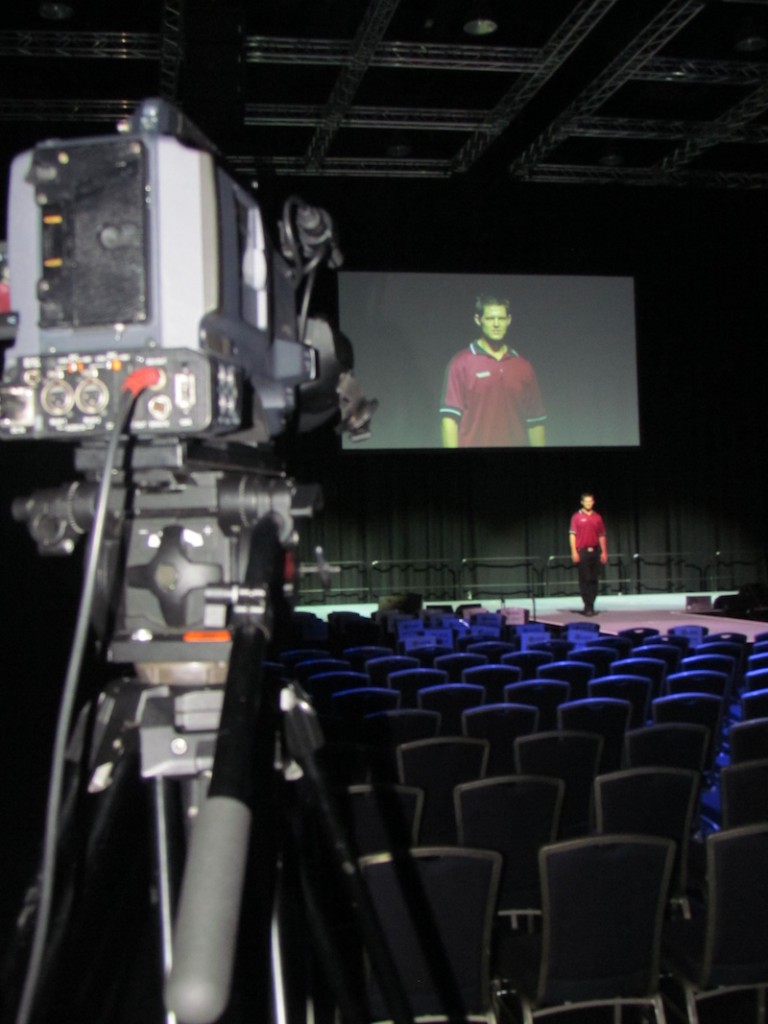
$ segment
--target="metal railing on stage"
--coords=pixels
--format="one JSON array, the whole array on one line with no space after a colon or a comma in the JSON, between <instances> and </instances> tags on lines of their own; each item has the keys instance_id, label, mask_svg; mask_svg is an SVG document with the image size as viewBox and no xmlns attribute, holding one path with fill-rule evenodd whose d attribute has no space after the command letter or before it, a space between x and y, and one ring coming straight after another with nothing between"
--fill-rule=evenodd
<instances>
[{"instance_id":1,"label":"metal railing on stage","mask_svg":"<svg viewBox=\"0 0 768 1024\"><path fill-rule=\"evenodd\" d=\"M709 577L709 590L737 590L742 586L754 583L768 583L768 551L721 551L717 550L714 554Z\"/></svg>"},{"instance_id":2,"label":"metal railing on stage","mask_svg":"<svg viewBox=\"0 0 768 1024\"><path fill-rule=\"evenodd\" d=\"M371 599L369 572L369 563L359 560L355 561L332 561L325 580L319 572L311 572L303 577L300 591L302 604L352 602L368 603Z\"/></svg>"},{"instance_id":3,"label":"metal railing on stage","mask_svg":"<svg viewBox=\"0 0 768 1024\"><path fill-rule=\"evenodd\" d=\"M541 558L536 556L512 556L508 557L483 557L463 558L461 562L461 596L467 599L490 598L530 597L537 596L541 591Z\"/></svg>"},{"instance_id":4,"label":"metal railing on stage","mask_svg":"<svg viewBox=\"0 0 768 1024\"><path fill-rule=\"evenodd\" d=\"M578 594L578 583L577 568L570 555L550 555L547 559L544 580L544 596L570 596ZM631 582L627 565L627 556L621 553L609 554L608 564L604 568L600 578L600 594L625 594L630 592Z\"/></svg>"},{"instance_id":5,"label":"metal railing on stage","mask_svg":"<svg viewBox=\"0 0 768 1024\"><path fill-rule=\"evenodd\" d=\"M417 592L428 600L453 600L457 597L458 577L458 567L455 561L443 559L418 559L403 558L374 560L370 564L370 589L371 599L375 601L382 597L403 592Z\"/></svg>"},{"instance_id":6,"label":"metal railing on stage","mask_svg":"<svg viewBox=\"0 0 768 1024\"><path fill-rule=\"evenodd\" d=\"M706 556L688 552L666 552L633 553L632 559L634 567L634 585L637 593L650 592L675 592L704 591L709 589L708 582L709 567Z\"/></svg>"}]
</instances>

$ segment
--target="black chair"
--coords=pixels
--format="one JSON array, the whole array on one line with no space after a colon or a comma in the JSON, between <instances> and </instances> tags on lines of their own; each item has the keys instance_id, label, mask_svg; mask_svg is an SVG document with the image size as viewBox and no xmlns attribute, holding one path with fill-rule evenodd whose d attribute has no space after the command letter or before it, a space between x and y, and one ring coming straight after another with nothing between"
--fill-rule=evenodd
<instances>
[{"instance_id":1,"label":"black chair","mask_svg":"<svg viewBox=\"0 0 768 1024\"><path fill-rule=\"evenodd\" d=\"M418 707L418 691L423 688L449 682L447 673L437 669L422 666L417 668L409 668L391 672L388 676L388 686L399 691L401 695L401 707L409 707L414 708Z\"/></svg>"},{"instance_id":2,"label":"black chair","mask_svg":"<svg viewBox=\"0 0 768 1024\"><path fill-rule=\"evenodd\" d=\"M475 639L465 647L466 652L480 654L484 655L489 663L499 663L501 658L504 654L513 653L519 650L519 644L511 641L490 639L480 640Z\"/></svg>"},{"instance_id":3,"label":"black chair","mask_svg":"<svg viewBox=\"0 0 768 1024\"><path fill-rule=\"evenodd\" d=\"M557 728L557 707L570 699L571 691L570 684L562 680L544 679L526 680L504 686L504 700L511 703L529 704L538 708L539 712L539 728L544 731Z\"/></svg>"},{"instance_id":4,"label":"black chair","mask_svg":"<svg viewBox=\"0 0 768 1024\"><path fill-rule=\"evenodd\" d=\"M602 737L596 734L558 730L518 737L515 741L516 766L519 774L537 775L562 779L565 784L565 788L560 825L560 838L568 838L585 834L591 826L593 790L593 782L597 774L603 743Z\"/></svg>"},{"instance_id":5,"label":"black chair","mask_svg":"<svg viewBox=\"0 0 768 1024\"><path fill-rule=\"evenodd\" d=\"M406 850L418 844L419 833L425 793L418 788L398 785L362 784L347 787L337 793L337 805L342 822L358 856L383 851Z\"/></svg>"},{"instance_id":6,"label":"black chair","mask_svg":"<svg viewBox=\"0 0 768 1024\"><path fill-rule=\"evenodd\" d=\"M536 677L543 679L554 679L567 682L570 686L570 699L574 700L586 697L588 683L596 674L594 666L588 663L578 661L562 660L539 666L536 672Z\"/></svg>"},{"instance_id":7,"label":"black chair","mask_svg":"<svg viewBox=\"0 0 768 1024\"><path fill-rule=\"evenodd\" d=\"M703 648L699 647L696 654L687 656L681 660L679 671L699 670L720 672L727 675L729 682L729 688L725 695L725 701L729 700L732 693L736 690L738 681L737 676L737 662L735 658L724 654L708 653L699 653Z\"/></svg>"},{"instance_id":8,"label":"black chair","mask_svg":"<svg viewBox=\"0 0 768 1024\"><path fill-rule=\"evenodd\" d=\"M490 745L486 773L487 777L512 774L516 771L514 741L518 736L531 734L538 730L539 710L531 705L504 702L484 705L466 710L462 717L462 731L465 736L487 740Z\"/></svg>"},{"instance_id":9,"label":"black chair","mask_svg":"<svg viewBox=\"0 0 768 1024\"><path fill-rule=\"evenodd\" d=\"M341 652L341 658L348 660L355 671L366 671L366 666L367 662L375 658L391 656L394 653L392 648L382 645L374 644L364 644L344 648Z\"/></svg>"},{"instance_id":10,"label":"black chair","mask_svg":"<svg viewBox=\"0 0 768 1024\"><path fill-rule=\"evenodd\" d=\"M426 844L448 844L456 842L456 826L453 797L455 785L483 778L486 772L489 744L485 740L463 737L439 737L434 739L415 741L399 745L396 749L399 784L419 787L424 790L425 800L421 831L421 843Z\"/></svg>"},{"instance_id":11,"label":"black chair","mask_svg":"<svg viewBox=\"0 0 768 1024\"><path fill-rule=\"evenodd\" d=\"M408 1019L477 1020L493 1020L490 956L492 928L503 857L495 851L442 847L425 847L412 850L409 858L397 858L388 853L364 857L360 862L362 877L390 951L407 1005ZM393 1020L393 1008L370 968L366 973L369 1020Z\"/></svg>"},{"instance_id":12,"label":"black chair","mask_svg":"<svg viewBox=\"0 0 768 1024\"><path fill-rule=\"evenodd\" d=\"M398 655L390 653L390 654L369 659L365 662L364 669L369 678L371 686L389 686L388 677L390 673L410 668L419 668L420 664L418 660L405 655Z\"/></svg>"},{"instance_id":13,"label":"black chair","mask_svg":"<svg viewBox=\"0 0 768 1024\"><path fill-rule=\"evenodd\" d=\"M735 1021L746 1019L737 1011L733 1016L727 1013L729 999L748 990L754 990L757 1006L753 1020L764 1020L768 977L768 880L766 869L768 862L768 823L710 833L706 840L706 881L705 913L689 920L671 920L666 923L663 935L662 956L664 968L672 974L682 990L681 1009L690 1024L699 1024L699 1003L717 999L727 1014L720 1019Z\"/></svg>"},{"instance_id":14,"label":"black chair","mask_svg":"<svg viewBox=\"0 0 768 1024\"><path fill-rule=\"evenodd\" d=\"M394 710L400 705L400 693L389 688L360 686L350 689L333 692L330 696L330 712L332 716L349 726L349 734L362 741L363 725L366 716L378 712Z\"/></svg>"},{"instance_id":15,"label":"black chair","mask_svg":"<svg viewBox=\"0 0 768 1024\"><path fill-rule=\"evenodd\" d=\"M643 1006L654 1013L657 1024L664 1024L666 1018L658 988L662 926L675 846L669 839L623 834L584 838L545 846L540 853L543 908L541 935L506 936L499 948L496 975L510 981L523 1010L523 1019L528 1023L555 1013L578 1012L577 1020L585 1020L584 1013L601 1007L614 1007L614 1019L618 1021L620 1006Z\"/></svg>"},{"instance_id":16,"label":"black chair","mask_svg":"<svg viewBox=\"0 0 768 1024\"><path fill-rule=\"evenodd\" d=\"M768 687L762 689L746 690L742 692L739 702L742 720L748 720L756 718L768 717Z\"/></svg>"},{"instance_id":17,"label":"black chair","mask_svg":"<svg viewBox=\"0 0 768 1024\"><path fill-rule=\"evenodd\" d=\"M396 782L398 777L396 757L396 749L399 744L418 740L438 737L440 725L439 713L420 709L399 707L395 709L380 711L366 715L361 724L362 734L362 741L370 751L370 777L372 782Z\"/></svg>"},{"instance_id":18,"label":"black chair","mask_svg":"<svg viewBox=\"0 0 768 1024\"><path fill-rule=\"evenodd\" d=\"M600 677L609 673L612 664L618 657L618 653L614 647L602 647L594 645L590 645L571 651L567 660L584 662L590 664L594 667L594 677Z\"/></svg>"},{"instance_id":19,"label":"black chair","mask_svg":"<svg viewBox=\"0 0 768 1024\"><path fill-rule=\"evenodd\" d=\"M646 627L639 626L635 627L629 627L618 631L618 636L629 639L633 648L652 641L654 637L660 635L660 629L653 627Z\"/></svg>"},{"instance_id":20,"label":"black chair","mask_svg":"<svg viewBox=\"0 0 768 1024\"><path fill-rule=\"evenodd\" d=\"M675 645L667 643L655 643L656 637L653 637L651 642L642 644L634 648L632 653L632 657L642 657L657 658L666 662L668 674L678 670L683 656L682 651Z\"/></svg>"},{"instance_id":21,"label":"black chair","mask_svg":"<svg viewBox=\"0 0 768 1024\"><path fill-rule=\"evenodd\" d=\"M736 764L752 760L768 759L768 717L742 721L733 723L728 730L729 759L731 764Z\"/></svg>"},{"instance_id":22,"label":"black chair","mask_svg":"<svg viewBox=\"0 0 768 1024\"><path fill-rule=\"evenodd\" d=\"M720 773L720 790L723 828L734 828L750 824L768 823L768 758L723 766Z\"/></svg>"},{"instance_id":23,"label":"black chair","mask_svg":"<svg viewBox=\"0 0 768 1024\"><path fill-rule=\"evenodd\" d=\"M695 808L699 794L701 777L698 772L679 768L645 767L628 769L600 775L596 778L594 799L596 831L600 833L629 833L661 836L675 841L676 848L670 895L687 910L688 851L691 842Z\"/></svg>"},{"instance_id":24,"label":"black chair","mask_svg":"<svg viewBox=\"0 0 768 1024\"><path fill-rule=\"evenodd\" d=\"M622 659L630 656L633 648L633 643L631 639L625 636L609 635L601 635L592 640L589 640L586 645L587 648L595 647L613 650L616 654L617 659Z\"/></svg>"},{"instance_id":25,"label":"black chair","mask_svg":"<svg viewBox=\"0 0 768 1024\"><path fill-rule=\"evenodd\" d=\"M649 725L627 732L625 739L624 763L628 768L652 767L673 767L693 770L703 774L710 744L710 729L702 724L677 722Z\"/></svg>"},{"instance_id":26,"label":"black chair","mask_svg":"<svg viewBox=\"0 0 768 1024\"><path fill-rule=\"evenodd\" d=\"M487 664L463 669L461 680L463 682L482 686L486 692L485 703L493 703L504 700L504 686L522 680L521 670L513 666L496 663Z\"/></svg>"},{"instance_id":27,"label":"black chair","mask_svg":"<svg viewBox=\"0 0 768 1024\"><path fill-rule=\"evenodd\" d=\"M629 728L640 728L649 721L652 686L651 680L643 676L638 676L615 674L589 680L587 691L589 697L619 699L628 701L631 707Z\"/></svg>"},{"instance_id":28,"label":"black chair","mask_svg":"<svg viewBox=\"0 0 768 1024\"><path fill-rule=\"evenodd\" d=\"M768 689L768 669L746 670L743 676L743 689L745 692L756 690Z\"/></svg>"},{"instance_id":29,"label":"black chair","mask_svg":"<svg viewBox=\"0 0 768 1024\"><path fill-rule=\"evenodd\" d=\"M502 853L504 859L497 909L497 914L510 917L514 926L519 915L538 915L541 911L541 894L538 865L539 848L556 840L565 785L561 779L524 775L493 778L462 784L455 788L455 801L458 841L461 846L492 849Z\"/></svg>"},{"instance_id":30,"label":"black chair","mask_svg":"<svg viewBox=\"0 0 768 1024\"><path fill-rule=\"evenodd\" d=\"M325 656L297 661L291 666L292 672L292 677L303 686L311 676L329 672L352 671L352 666L347 660Z\"/></svg>"},{"instance_id":31,"label":"black chair","mask_svg":"<svg viewBox=\"0 0 768 1024\"><path fill-rule=\"evenodd\" d=\"M691 669L668 674L665 684L665 695L670 695L687 692L696 692L713 694L723 701L727 701L727 696L730 689L730 682L727 674L706 669Z\"/></svg>"},{"instance_id":32,"label":"black chair","mask_svg":"<svg viewBox=\"0 0 768 1024\"><path fill-rule=\"evenodd\" d=\"M664 693L664 684L668 671L666 661L658 658L644 658L632 656L616 660L611 667L611 674L641 676L650 679L652 684L651 699Z\"/></svg>"},{"instance_id":33,"label":"black chair","mask_svg":"<svg viewBox=\"0 0 768 1024\"><path fill-rule=\"evenodd\" d=\"M543 651L539 651L522 650L507 654L501 655L501 663L507 665L511 665L519 668L523 679L534 678L538 667L543 664L551 662L555 660L551 653Z\"/></svg>"},{"instance_id":34,"label":"black chair","mask_svg":"<svg viewBox=\"0 0 768 1024\"><path fill-rule=\"evenodd\" d=\"M332 657L330 649L311 647L300 647L296 648L291 648L278 652L276 659L288 668L292 668L300 662L308 660L327 659Z\"/></svg>"},{"instance_id":35,"label":"black chair","mask_svg":"<svg viewBox=\"0 0 768 1024\"><path fill-rule=\"evenodd\" d=\"M530 651L541 651L551 653L555 661L564 660L568 658L570 652L575 646L574 642L564 638L556 638L550 637L546 639L530 643L527 649Z\"/></svg>"},{"instance_id":36,"label":"black chair","mask_svg":"<svg viewBox=\"0 0 768 1024\"><path fill-rule=\"evenodd\" d=\"M466 683L450 682L424 688L418 691L417 700L419 708L438 712L441 717L440 736L462 736L462 715L464 711L484 704L486 696L484 687Z\"/></svg>"},{"instance_id":37,"label":"black chair","mask_svg":"<svg viewBox=\"0 0 768 1024\"><path fill-rule=\"evenodd\" d=\"M364 673L354 672L350 669L334 669L312 674L300 683L318 714L332 714L332 695L340 691L366 687L370 686L368 676Z\"/></svg>"},{"instance_id":38,"label":"black chair","mask_svg":"<svg viewBox=\"0 0 768 1024\"><path fill-rule=\"evenodd\" d=\"M460 681L464 669L489 663L485 655L462 652L444 653L433 660L433 667L447 673L449 682L456 682Z\"/></svg>"},{"instance_id":39,"label":"black chair","mask_svg":"<svg viewBox=\"0 0 768 1024\"><path fill-rule=\"evenodd\" d=\"M709 731L709 746L705 762L705 771L713 771L721 744L724 707L722 699L712 694L691 692L659 697L651 702L651 716L654 724L677 723L703 724Z\"/></svg>"},{"instance_id":40,"label":"black chair","mask_svg":"<svg viewBox=\"0 0 768 1024\"><path fill-rule=\"evenodd\" d=\"M558 707L558 728L568 731L595 733L603 737L603 747L598 769L600 773L615 771L621 768L623 760L624 737L627 730L632 708L628 701L612 698L599 698L593 697L564 703Z\"/></svg>"}]
</instances>

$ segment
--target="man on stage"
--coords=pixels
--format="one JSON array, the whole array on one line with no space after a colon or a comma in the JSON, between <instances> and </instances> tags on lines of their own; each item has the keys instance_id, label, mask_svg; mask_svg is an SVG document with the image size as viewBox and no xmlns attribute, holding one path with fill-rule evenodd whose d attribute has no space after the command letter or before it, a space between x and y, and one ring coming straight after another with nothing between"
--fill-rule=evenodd
<instances>
[{"instance_id":1,"label":"man on stage","mask_svg":"<svg viewBox=\"0 0 768 1024\"><path fill-rule=\"evenodd\" d=\"M583 613L588 616L596 615L594 606L597 595L601 566L607 564L608 558L605 526L602 517L594 509L595 499L591 493L587 492L581 494L581 507L571 518L569 536L572 559L578 570L579 590L584 606Z\"/></svg>"}]
</instances>

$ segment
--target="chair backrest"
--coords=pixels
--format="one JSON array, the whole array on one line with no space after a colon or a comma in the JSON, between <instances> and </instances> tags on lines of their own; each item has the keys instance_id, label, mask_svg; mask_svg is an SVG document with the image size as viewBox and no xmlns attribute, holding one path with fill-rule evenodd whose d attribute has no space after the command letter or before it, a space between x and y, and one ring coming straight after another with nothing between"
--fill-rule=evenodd
<instances>
[{"instance_id":1,"label":"chair backrest","mask_svg":"<svg viewBox=\"0 0 768 1024\"><path fill-rule=\"evenodd\" d=\"M338 793L337 802L343 822L359 856L382 851L406 850L411 847L417 845L424 800L424 792L416 787L408 787L396 784L388 785L361 784L347 787Z\"/></svg>"},{"instance_id":2,"label":"chair backrest","mask_svg":"<svg viewBox=\"0 0 768 1024\"><path fill-rule=\"evenodd\" d=\"M493 703L503 700L503 694L504 686L510 683L518 681L522 678L521 670L514 666L497 663L490 663L483 665L465 668L462 673L461 682L483 686L486 696L485 703Z\"/></svg>"},{"instance_id":3,"label":"chair backrest","mask_svg":"<svg viewBox=\"0 0 768 1024\"><path fill-rule=\"evenodd\" d=\"M674 843L667 838L614 834L563 842L544 847L539 854L543 894L542 955L537 998L539 1004L650 997L658 990L661 932L674 854Z\"/></svg>"},{"instance_id":4,"label":"chair backrest","mask_svg":"<svg viewBox=\"0 0 768 1024\"><path fill-rule=\"evenodd\" d=\"M301 685L318 713L326 714L331 713L331 702L333 694L345 690L368 687L370 681L365 673L355 672L350 669L331 669L310 675L302 681Z\"/></svg>"},{"instance_id":5,"label":"chair backrest","mask_svg":"<svg viewBox=\"0 0 768 1024\"><path fill-rule=\"evenodd\" d=\"M593 645L589 645L572 651L568 656L568 660L585 662L594 666L595 670L594 676L601 676L609 673L611 665L618 657L618 653L614 647L601 647Z\"/></svg>"},{"instance_id":6,"label":"chair backrest","mask_svg":"<svg viewBox=\"0 0 768 1024\"><path fill-rule=\"evenodd\" d=\"M692 692L659 697L652 701L651 710L652 721L656 724L675 722L700 724L709 728L709 745L705 762L705 769L712 769L720 747L724 704L722 699L712 694Z\"/></svg>"},{"instance_id":7,"label":"chair backrest","mask_svg":"<svg viewBox=\"0 0 768 1024\"><path fill-rule=\"evenodd\" d=\"M633 647L641 646L639 645L650 642L652 638L660 634L660 629L653 627L646 627L638 626L636 627L629 627L618 631L618 636L628 638L632 643Z\"/></svg>"},{"instance_id":8,"label":"chair backrest","mask_svg":"<svg viewBox=\"0 0 768 1024\"><path fill-rule=\"evenodd\" d=\"M737 662L736 658L723 654L713 653L699 653L703 648L698 648L695 654L687 656L681 660L680 671L695 670L705 670L721 672L728 676L730 686L733 687L737 681Z\"/></svg>"},{"instance_id":9,"label":"chair backrest","mask_svg":"<svg viewBox=\"0 0 768 1024\"><path fill-rule=\"evenodd\" d=\"M551 777L562 779L566 785L561 815L560 836L564 838L585 834L590 826L594 779L597 774L603 743L602 737L597 734L562 730L555 730L518 737L515 741L516 762L518 773Z\"/></svg>"},{"instance_id":10,"label":"chair backrest","mask_svg":"<svg viewBox=\"0 0 768 1024\"><path fill-rule=\"evenodd\" d=\"M425 801L421 832L421 843L456 843L456 825L453 798L453 788L461 783L476 780L485 777L489 747L488 741L465 737L439 737L434 739L414 741L399 745L396 749L399 784L417 786L425 791Z\"/></svg>"},{"instance_id":11,"label":"chair backrest","mask_svg":"<svg viewBox=\"0 0 768 1024\"><path fill-rule=\"evenodd\" d=\"M727 674L707 669L690 669L669 674L665 682L665 695L690 692L710 693L725 701L730 688L730 682Z\"/></svg>"},{"instance_id":12,"label":"chair backrest","mask_svg":"<svg viewBox=\"0 0 768 1024\"><path fill-rule=\"evenodd\" d=\"M768 687L760 689L745 689L740 696L740 703L742 719L747 720L755 718L768 717Z\"/></svg>"},{"instance_id":13,"label":"chair backrest","mask_svg":"<svg viewBox=\"0 0 768 1024\"><path fill-rule=\"evenodd\" d=\"M296 662L291 666L293 678L303 685L310 676L333 671L352 671L351 663L345 659L325 657L306 659Z\"/></svg>"},{"instance_id":14,"label":"chair backrest","mask_svg":"<svg viewBox=\"0 0 768 1024\"><path fill-rule=\"evenodd\" d=\"M666 662L668 672L673 672L678 669L683 656L681 649L672 644L650 642L639 645L633 649L632 657L642 657L657 658Z\"/></svg>"},{"instance_id":15,"label":"chair backrest","mask_svg":"<svg viewBox=\"0 0 768 1024\"><path fill-rule=\"evenodd\" d=\"M486 777L513 774L516 770L514 740L519 736L536 732L538 727L539 713L538 709L531 705L503 702L467 709L462 716L462 731L465 736L487 740L490 743Z\"/></svg>"},{"instance_id":16,"label":"chair backrest","mask_svg":"<svg viewBox=\"0 0 768 1024\"><path fill-rule=\"evenodd\" d=\"M418 668L410 668L391 672L388 676L388 685L392 688L398 690L401 695L401 707L411 707L416 708L418 704L418 691L423 688L448 682L447 673L438 669L423 666Z\"/></svg>"},{"instance_id":17,"label":"chair backrest","mask_svg":"<svg viewBox=\"0 0 768 1024\"><path fill-rule=\"evenodd\" d=\"M768 758L768 717L733 722L728 731L728 741L731 765L753 760L759 760Z\"/></svg>"},{"instance_id":18,"label":"chair backrest","mask_svg":"<svg viewBox=\"0 0 768 1024\"><path fill-rule=\"evenodd\" d=\"M389 853L365 857L360 861L362 876L392 956L409 1009L409 1019L432 1016L459 1021L475 1016L487 1019L491 1011L490 962L491 933L502 864L502 855L494 851L439 847L424 847L413 850L408 858L395 858ZM370 968L366 973L370 1020L393 1019L393 1011Z\"/></svg>"},{"instance_id":19,"label":"chair backrest","mask_svg":"<svg viewBox=\"0 0 768 1024\"><path fill-rule=\"evenodd\" d=\"M510 775L461 784L454 791L458 841L461 846L492 849L502 852L504 857L498 911L502 913L518 913L541 910L541 897L538 864L538 851L544 845L554 842L558 833L565 784L561 779L526 775Z\"/></svg>"},{"instance_id":20,"label":"chair backrest","mask_svg":"<svg viewBox=\"0 0 768 1024\"><path fill-rule=\"evenodd\" d=\"M768 758L726 765L720 771L720 787L722 822L724 828L734 828L768 821Z\"/></svg>"},{"instance_id":21,"label":"chair backrest","mask_svg":"<svg viewBox=\"0 0 768 1024\"><path fill-rule=\"evenodd\" d=\"M652 698L662 694L665 679L668 673L667 662L658 658L647 658L637 657L633 655L627 658L619 659L611 665L611 674L626 674L646 677L650 679L652 684Z\"/></svg>"},{"instance_id":22,"label":"chair backrest","mask_svg":"<svg viewBox=\"0 0 768 1024\"><path fill-rule=\"evenodd\" d=\"M557 727L557 707L562 703L570 699L571 687L569 683L562 680L546 679L539 679L510 684L504 687L504 700L513 703L529 704L538 708L539 712L539 728L543 730L550 730Z\"/></svg>"},{"instance_id":23,"label":"chair backrest","mask_svg":"<svg viewBox=\"0 0 768 1024\"><path fill-rule=\"evenodd\" d=\"M521 671L523 679L535 677L538 666L555 660L551 652L530 650L522 650L502 655L501 664L517 666Z\"/></svg>"},{"instance_id":24,"label":"chair backrest","mask_svg":"<svg viewBox=\"0 0 768 1024\"><path fill-rule=\"evenodd\" d=\"M462 736L462 715L465 710L482 705L485 701L486 695L484 687L467 683L451 682L429 687L419 690L417 696L418 706L423 709L437 711L441 716L440 734L444 736Z\"/></svg>"},{"instance_id":25,"label":"chair backrest","mask_svg":"<svg viewBox=\"0 0 768 1024\"><path fill-rule=\"evenodd\" d=\"M685 897L687 885L688 851L691 839L693 817L700 789L701 775L696 771L676 768L644 767L623 770L597 776L595 783L595 824L598 833L629 833L661 836L673 840L676 845L672 893L679 898Z\"/></svg>"},{"instance_id":26,"label":"chair backrest","mask_svg":"<svg viewBox=\"0 0 768 1024\"><path fill-rule=\"evenodd\" d=\"M590 679L594 678L596 674L595 665L579 661L562 660L539 666L536 672L537 678L562 680L570 683L570 699L578 699L587 695L587 685Z\"/></svg>"},{"instance_id":27,"label":"chair backrest","mask_svg":"<svg viewBox=\"0 0 768 1024\"><path fill-rule=\"evenodd\" d=\"M355 671L366 671L365 667L368 661L374 658L390 656L394 653L392 648L386 646L373 644L362 644L344 648L341 653L341 657L349 661Z\"/></svg>"},{"instance_id":28,"label":"chair backrest","mask_svg":"<svg viewBox=\"0 0 768 1024\"><path fill-rule=\"evenodd\" d=\"M287 667L291 668L300 662L308 660L327 659L332 657L331 653L329 649L310 647L287 648L277 654L277 660Z\"/></svg>"},{"instance_id":29,"label":"chair backrest","mask_svg":"<svg viewBox=\"0 0 768 1024\"><path fill-rule=\"evenodd\" d=\"M618 770L622 764L623 757L624 737L628 727L632 709L630 701L614 698L591 697L562 704L557 709L559 729L596 733L603 737L603 746L598 771L605 772Z\"/></svg>"},{"instance_id":30,"label":"chair backrest","mask_svg":"<svg viewBox=\"0 0 768 1024\"><path fill-rule=\"evenodd\" d=\"M461 680L462 671L467 668L487 664L488 660L485 655L466 652L453 652L437 656L433 662L433 667L447 672L449 682L457 682Z\"/></svg>"},{"instance_id":31,"label":"chair backrest","mask_svg":"<svg viewBox=\"0 0 768 1024\"><path fill-rule=\"evenodd\" d=\"M389 685L388 677L390 673L409 668L420 668L418 659L405 655L390 654L373 658L366 660L364 670L369 677L371 685L378 686L385 686Z\"/></svg>"},{"instance_id":32,"label":"chair backrest","mask_svg":"<svg viewBox=\"0 0 768 1024\"><path fill-rule=\"evenodd\" d=\"M330 698L331 714L343 720L351 726L357 728L362 739L363 720L367 715L383 711L396 709L400 702L400 694L396 691L388 688L361 686L347 690L343 690L332 693Z\"/></svg>"},{"instance_id":33,"label":"chair backrest","mask_svg":"<svg viewBox=\"0 0 768 1024\"><path fill-rule=\"evenodd\" d=\"M759 824L712 833L707 838L707 932L700 975L697 980L700 986L708 988L756 984L765 984L768 974L768 886L766 882L766 865L768 861L768 821Z\"/></svg>"},{"instance_id":34,"label":"chair backrest","mask_svg":"<svg viewBox=\"0 0 768 1024\"><path fill-rule=\"evenodd\" d=\"M475 639L465 647L467 653L476 653L484 655L487 659L489 663L498 663L503 655L508 653L512 653L519 650L519 644L511 641L489 639L479 640Z\"/></svg>"},{"instance_id":35,"label":"chair backrest","mask_svg":"<svg viewBox=\"0 0 768 1024\"><path fill-rule=\"evenodd\" d=\"M628 731L625 737L625 749L624 760L627 767L674 767L690 769L701 773L705 769L707 754L710 744L710 729L699 723L670 722L644 726L638 729Z\"/></svg>"},{"instance_id":36,"label":"chair backrest","mask_svg":"<svg viewBox=\"0 0 768 1024\"><path fill-rule=\"evenodd\" d=\"M745 691L768 689L768 668L764 669L746 670L743 677L743 687Z\"/></svg>"},{"instance_id":37,"label":"chair backrest","mask_svg":"<svg viewBox=\"0 0 768 1024\"><path fill-rule=\"evenodd\" d=\"M652 682L646 677L621 674L613 674L590 680L587 687L588 697L611 698L626 700L631 704L630 728L639 728L646 724L649 718L652 689Z\"/></svg>"}]
</instances>

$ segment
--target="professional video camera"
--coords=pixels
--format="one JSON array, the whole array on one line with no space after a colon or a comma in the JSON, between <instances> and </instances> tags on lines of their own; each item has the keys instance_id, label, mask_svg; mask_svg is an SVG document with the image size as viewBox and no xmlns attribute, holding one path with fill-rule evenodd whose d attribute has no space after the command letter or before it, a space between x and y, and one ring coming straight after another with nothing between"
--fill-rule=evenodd
<instances>
[{"instance_id":1,"label":"professional video camera","mask_svg":"<svg viewBox=\"0 0 768 1024\"><path fill-rule=\"evenodd\" d=\"M113 136L41 143L12 161L7 252L0 295L0 338L14 340L6 352L0 391L0 439L74 443L76 481L13 501L13 517L26 523L42 554L70 554L79 538L88 538L81 600L56 733L35 932L17 1022L28 1024L37 999L39 1020L71 985L72 974L39 1005L39 992L65 944L99 957L105 948L81 911L78 938L70 944L59 926L56 944L46 941L55 884L63 887L54 852L65 837L60 762L78 760L86 770L88 798L113 800L129 754L141 758L141 775L155 783L159 895L165 975L170 971L166 940L177 892L166 862L170 821L163 782L181 779L186 820L196 819L185 869L168 999L181 1021L217 1020L228 999L252 808L277 806L269 792L280 743L271 716L311 711L303 695L266 675L264 660L281 618L289 616L298 574L296 521L320 508L319 486L296 483L287 473L276 442L337 420L336 429L364 440L375 408L353 378L351 344L326 321L308 316L317 268L341 264L333 223L327 213L291 197L284 204L277 248L264 230L261 207L223 168L212 147L172 105L147 99ZM85 637L94 626L102 660L120 666L113 681L74 716ZM318 737L299 724L292 730L309 763ZM262 820L256 845L271 844L274 831ZM85 983L94 971L90 960L75 972ZM69 894L69 907L76 918L80 900ZM80 767L72 783L81 796ZM316 572L331 571L320 556Z\"/></svg>"},{"instance_id":2,"label":"professional video camera","mask_svg":"<svg viewBox=\"0 0 768 1024\"><path fill-rule=\"evenodd\" d=\"M352 375L352 345L326 321L307 316L316 268L342 262L329 214L291 197L284 205L279 250L269 242L258 203L218 164L213 148L177 110L160 100L147 100L114 136L44 142L13 160L10 183L8 257L15 342L7 352L0 394L0 439L66 440L80 444L74 461L84 481L15 502L13 515L26 521L42 553L68 553L90 526L108 438L119 429L120 396L128 381L137 393L125 430L132 438L118 452L103 565L114 580L127 492L131 488L133 505L122 596L112 628L113 661L223 663L229 642L215 639L225 626L232 585L242 581L247 528L268 513L278 525L281 544L292 545L294 517L310 515L321 501L317 487L295 485L275 458L272 441L285 433L309 431L336 417L354 439L365 439L376 403L367 400ZM194 658L182 638L195 636ZM101 609L113 599L102 590Z\"/></svg>"}]
</instances>

